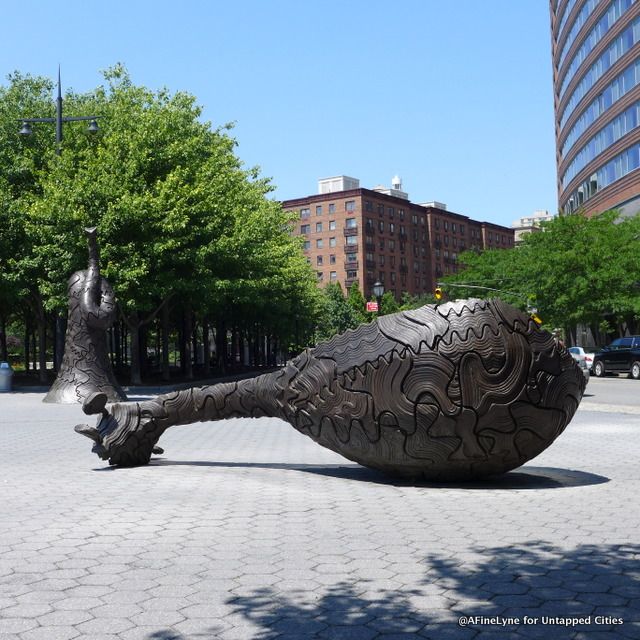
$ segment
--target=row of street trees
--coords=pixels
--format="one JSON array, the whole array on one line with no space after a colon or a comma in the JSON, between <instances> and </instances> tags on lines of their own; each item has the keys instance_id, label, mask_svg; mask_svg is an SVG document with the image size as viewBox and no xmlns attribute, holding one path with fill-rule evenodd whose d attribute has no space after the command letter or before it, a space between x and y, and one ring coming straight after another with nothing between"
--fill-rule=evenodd
<instances>
[{"instance_id":1,"label":"row of street trees","mask_svg":"<svg viewBox=\"0 0 640 640\"><path fill-rule=\"evenodd\" d=\"M268 195L273 187L254 169L245 169L234 152L236 146L227 126L215 129L200 120L201 111L191 94L151 90L133 84L126 70L118 65L104 72L105 83L87 94L68 93L65 99L66 115L99 114L100 134L91 137L82 126L66 126L62 154L56 156L53 127L34 124L34 134L25 139L17 134L21 118L54 116L50 80L14 73L0 95L0 358L7 358L6 327L19 325L25 330L25 347L38 335L39 369L44 379L54 317L66 313L66 281L73 271L86 268L87 250L83 227L98 226L102 273L116 290L121 320L114 335L116 359L125 335L132 382L139 384L146 357L141 353L153 339L162 344L163 371L168 375L169 337L179 333L181 358L187 377L192 375L193 337L199 335L204 343L214 334L221 368L237 351L250 351L253 362L270 365L277 351L296 350L311 339L322 300L313 275L288 227L290 218Z\"/></svg>"},{"instance_id":2,"label":"row of street trees","mask_svg":"<svg viewBox=\"0 0 640 640\"><path fill-rule=\"evenodd\" d=\"M526 234L522 244L510 250L492 250L479 253L468 252L461 254L460 260L465 266L464 270L446 279L448 283L467 284L489 288L485 291L461 286L447 289L451 297L496 295L509 302L524 309L528 305L536 307L547 328L563 328L566 339L573 345L584 338L576 333L578 326L588 327L598 344L608 343L611 334L640 333L640 217L619 219L616 212L607 212L592 218L576 215L559 217L543 225L543 233ZM494 293L488 289L498 289L500 293Z\"/></svg>"}]
</instances>

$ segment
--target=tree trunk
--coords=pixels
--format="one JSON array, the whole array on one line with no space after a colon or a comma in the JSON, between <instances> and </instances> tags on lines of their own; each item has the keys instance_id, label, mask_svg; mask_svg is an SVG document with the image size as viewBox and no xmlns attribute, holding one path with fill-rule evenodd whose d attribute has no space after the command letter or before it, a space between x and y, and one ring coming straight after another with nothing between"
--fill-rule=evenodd
<instances>
[{"instance_id":1,"label":"tree trunk","mask_svg":"<svg viewBox=\"0 0 640 640\"><path fill-rule=\"evenodd\" d=\"M226 326L223 319L218 319L216 330L216 348L219 371L223 373L226 371L227 343Z\"/></svg>"},{"instance_id":2,"label":"tree trunk","mask_svg":"<svg viewBox=\"0 0 640 640\"><path fill-rule=\"evenodd\" d=\"M209 326L208 320L205 315L202 320L203 344L204 359L203 366L203 373L206 378L210 375L210 349Z\"/></svg>"},{"instance_id":3,"label":"tree trunk","mask_svg":"<svg viewBox=\"0 0 640 640\"><path fill-rule=\"evenodd\" d=\"M4 316L0 316L0 360L7 361L8 359L8 354L6 334L6 320Z\"/></svg>"},{"instance_id":4,"label":"tree trunk","mask_svg":"<svg viewBox=\"0 0 640 640\"><path fill-rule=\"evenodd\" d=\"M162 351L162 381L170 381L169 343L169 328L170 324L169 305L165 304L162 309L161 316L161 321L162 343L161 347Z\"/></svg>"},{"instance_id":5,"label":"tree trunk","mask_svg":"<svg viewBox=\"0 0 640 640\"><path fill-rule=\"evenodd\" d=\"M29 373L30 369L30 327L29 323L25 318L25 327L23 348L24 352L24 360L25 372Z\"/></svg>"},{"instance_id":6,"label":"tree trunk","mask_svg":"<svg viewBox=\"0 0 640 640\"><path fill-rule=\"evenodd\" d=\"M67 319L62 313L55 313L54 346L54 368L56 372L59 371L63 358L65 346L65 340L67 324Z\"/></svg>"},{"instance_id":7,"label":"tree trunk","mask_svg":"<svg viewBox=\"0 0 640 640\"><path fill-rule=\"evenodd\" d=\"M190 306L187 306L183 313L183 323L184 331L183 329L184 352L184 371L185 377L189 380L193 379L192 334L192 316Z\"/></svg>"},{"instance_id":8,"label":"tree trunk","mask_svg":"<svg viewBox=\"0 0 640 640\"><path fill-rule=\"evenodd\" d=\"M130 376L131 385L141 385L142 383L140 360L140 339L139 335L140 331L140 326L137 312L134 312L129 318L127 322L130 336L130 351L131 355Z\"/></svg>"},{"instance_id":9,"label":"tree trunk","mask_svg":"<svg viewBox=\"0 0 640 640\"><path fill-rule=\"evenodd\" d=\"M47 336L46 329L47 321L45 309L39 294L35 299L36 305L36 312L38 339L38 374L39 382L45 384L47 383L46 356Z\"/></svg>"}]
</instances>

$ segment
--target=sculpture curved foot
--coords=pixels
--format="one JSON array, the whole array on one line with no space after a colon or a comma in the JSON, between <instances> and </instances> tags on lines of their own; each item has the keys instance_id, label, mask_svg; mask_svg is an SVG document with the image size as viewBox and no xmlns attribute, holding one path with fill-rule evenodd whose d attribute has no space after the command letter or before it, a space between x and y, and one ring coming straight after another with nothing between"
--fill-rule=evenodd
<instances>
[{"instance_id":1,"label":"sculpture curved foot","mask_svg":"<svg viewBox=\"0 0 640 640\"><path fill-rule=\"evenodd\" d=\"M155 445L166 428L160 425L158 421L161 417L159 410L155 416L152 403L143 408L139 403L117 403L110 406L108 411L106 407L107 395L101 391L90 395L83 404L83 411L88 415L100 415L97 425L93 427L81 423L73 428L76 432L89 438L95 443L92 449L102 460L109 460L109 464L127 467L148 464L152 454L163 454L163 449Z\"/></svg>"}]
</instances>

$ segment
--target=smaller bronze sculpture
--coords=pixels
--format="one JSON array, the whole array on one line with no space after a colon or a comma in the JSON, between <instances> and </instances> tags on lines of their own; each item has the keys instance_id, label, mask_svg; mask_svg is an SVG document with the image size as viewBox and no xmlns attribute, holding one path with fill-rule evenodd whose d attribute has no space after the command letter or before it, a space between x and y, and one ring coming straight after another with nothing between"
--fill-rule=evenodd
<instances>
[{"instance_id":1,"label":"smaller bronze sculpture","mask_svg":"<svg viewBox=\"0 0 640 640\"><path fill-rule=\"evenodd\" d=\"M130 466L148 463L152 454L163 452L155 443L170 426L233 417L277 416L320 444L362 465L407 478L433 480L462 480L503 473L538 455L563 431L577 409L585 387L583 375L570 354L528 316L499 300L486 301L471 299L389 315L349 331L302 353L279 371L246 380L175 392L140 403L117 403L106 409L106 394L96 393L84 403L85 414L99 414L97 426L77 425L75 431L95 441L93 452L113 465Z\"/></svg>"},{"instance_id":2,"label":"smaller bronze sculpture","mask_svg":"<svg viewBox=\"0 0 640 640\"><path fill-rule=\"evenodd\" d=\"M75 272L69 279L68 288L69 309L63 360L57 377L43 401L54 403L74 403L83 402L96 392L104 393L109 402L126 400L126 396L118 384L113 373L107 349L107 329L113 324L117 313L114 291L106 279L100 275L97 231L95 227L85 229L89 251L88 269Z\"/></svg>"}]
</instances>

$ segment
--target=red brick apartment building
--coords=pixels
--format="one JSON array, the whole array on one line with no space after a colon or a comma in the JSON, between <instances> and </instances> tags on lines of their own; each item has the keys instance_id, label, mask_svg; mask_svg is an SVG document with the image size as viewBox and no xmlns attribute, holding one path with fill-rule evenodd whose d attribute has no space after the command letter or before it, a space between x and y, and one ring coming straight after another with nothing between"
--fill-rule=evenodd
<instances>
[{"instance_id":1,"label":"red brick apartment building","mask_svg":"<svg viewBox=\"0 0 640 640\"><path fill-rule=\"evenodd\" d=\"M294 225L294 234L304 236L304 253L316 270L320 287L330 282L339 283L346 291L355 281L368 299L372 294L372 285L379 280L398 300L403 292L415 295L432 292L436 283L442 276L458 271L458 254L467 249L508 248L514 245L514 232L511 228L472 220L466 216L447 211L446 205L436 202L418 204L410 202L398 178L394 178L392 188L378 187L371 189L360 188L358 180L344 175L319 180L319 194L283 201L283 209L297 212L299 218Z\"/></svg>"}]
</instances>

